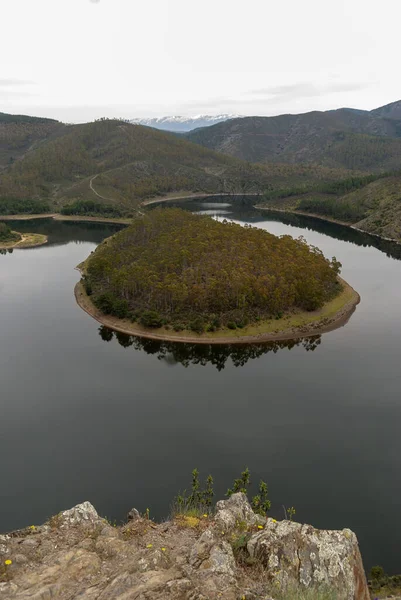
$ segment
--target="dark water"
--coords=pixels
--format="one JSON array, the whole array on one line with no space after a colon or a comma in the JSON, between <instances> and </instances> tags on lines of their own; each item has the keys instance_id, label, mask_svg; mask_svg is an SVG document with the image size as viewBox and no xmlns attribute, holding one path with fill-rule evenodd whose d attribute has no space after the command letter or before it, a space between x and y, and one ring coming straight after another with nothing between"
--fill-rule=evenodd
<instances>
[{"instance_id":1,"label":"dark water","mask_svg":"<svg viewBox=\"0 0 401 600\"><path fill-rule=\"evenodd\" d=\"M205 478L209 472L215 477L216 496L221 497L243 466L249 466L255 483L262 477L268 482L275 516L283 518L282 505L295 506L298 520L326 528L350 527L358 534L366 569L380 563L390 572L401 572L401 364L401 247L351 230L310 219L258 212L239 202L222 208L202 202L190 207L245 221L278 234L304 235L308 241L343 262L343 277L361 293L362 301L346 327L312 339L280 344L216 348L146 342L108 332L76 306L72 289L80 276L73 268L89 254L103 238L117 230L114 226L35 221L12 224L17 230L49 233L49 246L0 255L0 532L42 522L54 513L89 499L101 514L120 521L132 505L157 517L167 516L171 499L189 484L191 470L196 466Z\"/></svg>"}]
</instances>

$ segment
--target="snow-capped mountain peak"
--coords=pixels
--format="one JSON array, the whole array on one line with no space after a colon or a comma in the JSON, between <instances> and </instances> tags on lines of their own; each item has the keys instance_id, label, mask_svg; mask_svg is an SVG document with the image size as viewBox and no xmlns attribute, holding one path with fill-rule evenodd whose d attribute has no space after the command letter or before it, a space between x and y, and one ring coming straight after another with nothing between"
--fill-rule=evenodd
<instances>
[{"instance_id":1,"label":"snow-capped mountain peak","mask_svg":"<svg viewBox=\"0 0 401 600\"><path fill-rule=\"evenodd\" d=\"M222 114L218 115L196 115L192 117L182 116L169 116L149 118L136 118L131 120L131 123L136 124L144 125L162 130L178 132L187 132L197 128L209 126L227 120L240 117L240 115L232 114Z\"/></svg>"}]
</instances>

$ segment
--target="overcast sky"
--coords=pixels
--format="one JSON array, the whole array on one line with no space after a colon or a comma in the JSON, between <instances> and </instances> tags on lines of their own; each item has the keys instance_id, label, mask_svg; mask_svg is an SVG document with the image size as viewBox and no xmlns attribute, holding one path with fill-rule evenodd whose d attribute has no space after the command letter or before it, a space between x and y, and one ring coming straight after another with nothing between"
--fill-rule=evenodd
<instances>
[{"instance_id":1,"label":"overcast sky","mask_svg":"<svg viewBox=\"0 0 401 600\"><path fill-rule=\"evenodd\" d=\"M69 122L80 122L104 116L131 118L141 116L215 114L226 112L244 115L271 115L329 109L347 106L369 109L401 99L399 31L401 4L398 0L53 0L1 0L2 24L0 42L0 111L48 116Z\"/></svg>"}]
</instances>

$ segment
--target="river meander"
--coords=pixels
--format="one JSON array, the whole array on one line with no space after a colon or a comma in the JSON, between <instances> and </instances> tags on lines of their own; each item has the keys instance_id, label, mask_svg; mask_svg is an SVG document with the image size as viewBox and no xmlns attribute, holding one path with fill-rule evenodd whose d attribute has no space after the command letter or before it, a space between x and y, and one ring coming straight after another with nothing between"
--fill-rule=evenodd
<instances>
[{"instance_id":1,"label":"river meander","mask_svg":"<svg viewBox=\"0 0 401 600\"><path fill-rule=\"evenodd\" d=\"M257 211L239 202L229 203L225 197L222 204L200 201L178 205L258 226L276 234L302 235L329 257L336 256L343 264L342 276L360 293L362 300L348 324L337 330L308 340L231 348L158 343L115 334L100 326L76 305L73 291L80 274L74 269L102 240L120 228L109 224L60 222L49 220L12 222L13 229L49 235L49 245L0 255L0 455L2 463L0 485L0 532L39 523L59 511L89 499L100 513L119 522L133 505L157 518L167 517L173 495L189 486L191 469L198 467L202 477L213 474L217 499L247 465L256 483L261 477L269 483L273 516L283 518L282 505L295 506L298 520L325 528L352 528L358 535L366 569L380 563L388 572L400 572L401 526L401 358L401 246L342 227L309 218Z\"/></svg>"}]
</instances>

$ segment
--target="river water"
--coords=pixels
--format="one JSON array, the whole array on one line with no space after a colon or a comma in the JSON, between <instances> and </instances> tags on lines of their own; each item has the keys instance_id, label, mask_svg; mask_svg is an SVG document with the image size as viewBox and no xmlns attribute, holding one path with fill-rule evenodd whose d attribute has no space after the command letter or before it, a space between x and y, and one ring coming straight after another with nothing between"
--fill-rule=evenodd
<instances>
[{"instance_id":1,"label":"river water","mask_svg":"<svg viewBox=\"0 0 401 600\"><path fill-rule=\"evenodd\" d=\"M73 268L88 256L100 241L117 230L119 226L44 220L11 223L16 230L49 234L49 245L40 248L16 251L0 255L0 532L43 522L51 515L89 499L101 514L119 522L133 506L158 518L167 517L172 497L190 485L191 470L196 466L203 477L213 474L218 500L245 466L249 466L254 484L261 478L268 482L272 504L272 516L283 519L283 506L295 506L297 520L322 528L351 528L357 533L366 569L378 563L391 573L401 572L401 393L401 246L322 221L254 210L240 200L217 202L179 203L186 208L250 223L276 234L300 235L343 263L342 276L360 293L362 300L348 324L338 330L308 340L242 347L215 347L157 343L111 333L83 312L75 303L73 288L80 275Z\"/></svg>"}]
</instances>

